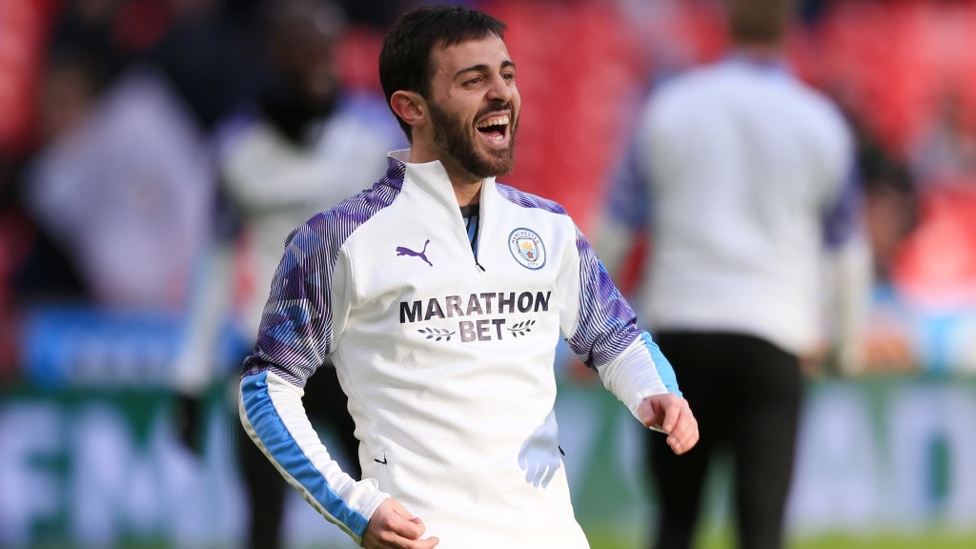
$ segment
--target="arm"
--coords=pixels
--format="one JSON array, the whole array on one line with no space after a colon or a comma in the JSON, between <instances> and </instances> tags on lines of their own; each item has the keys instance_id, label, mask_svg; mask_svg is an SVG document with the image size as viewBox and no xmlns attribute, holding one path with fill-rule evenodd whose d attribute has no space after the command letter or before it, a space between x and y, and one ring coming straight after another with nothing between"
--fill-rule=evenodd
<instances>
[{"instance_id":1,"label":"arm","mask_svg":"<svg viewBox=\"0 0 976 549\"><path fill-rule=\"evenodd\" d=\"M340 469L320 440L309 421L301 401L303 393L302 389L286 381L269 369L260 373L248 375L241 381L239 405L241 421L247 433L284 477L317 511L352 537L357 543L361 543L370 517L376 509L388 496L380 491L375 479L354 480Z\"/></svg>"},{"instance_id":2,"label":"arm","mask_svg":"<svg viewBox=\"0 0 976 549\"><path fill-rule=\"evenodd\" d=\"M322 515L345 531L358 543L362 543L371 517L388 495L380 491L374 479L364 479L357 482L340 469L320 440L309 421L301 400L305 381L326 358L342 330L346 306L346 263L340 260L338 246L327 234L320 234L307 223L292 235L273 282L271 294L266 307L254 353L246 359L240 386L239 410L242 424L249 435L287 480ZM328 220L320 220L319 227L329 227Z\"/></svg>"},{"instance_id":3,"label":"arm","mask_svg":"<svg viewBox=\"0 0 976 549\"><path fill-rule=\"evenodd\" d=\"M699 437L697 422L686 399L682 398L673 369L656 344L647 332L641 332L640 336L620 355L609 362L596 368L605 387L627 406L631 413L647 427L668 435L667 442L676 454L682 454L694 447Z\"/></svg>"},{"instance_id":4,"label":"arm","mask_svg":"<svg viewBox=\"0 0 976 549\"><path fill-rule=\"evenodd\" d=\"M861 372L864 367L863 345L870 298L873 268L870 247L863 229L861 185L856 168L852 168L835 200L828 209L823 220L824 238L827 248L827 277L831 301L829 309L831 316L829 324L833 331L830 335L831 354L840 372L850 374Z\"/></svg>"},{"instance_id":5,"label":"arm","mask_svg":"<svg viewBox=\"0 0 976 549\"><path fill-rule=\"evenodd\" d=\"M176 424L182 441L193 451L200 453L200 430L207 390L218 380L231 373L231 358L222 352L221 344L230 318L233 286L227 282L234 279L234 243L241 232L238 215L224 198L219 189L215 201L215 220L210 238L195 263L190 285L188 304L181 341L173 367L173 387L176 398Z\"/></svg>"},{"instance_id":6,"label":"arm","mask_svg":"<svg viewBox=\"0 0 976 549\"><path fill-rule=\"evenodd\" d=\"M172 374L173 388L176 399L176 425L181 439L187 447L197 453L201 452L200 431L206 391L211 386L228 363L223 362L218 346L229 308L231 288L226 281L231 279L231 261L229 247L217 241L206 253L193 278L189 308L179 349L173 364Z\"/></svg>"},{"instance_id":7,"label":"arm","mask_svg":"<svg viewBox=\"0 0 976 549\"><path fill-rule=\"evenodd\" d=\"M567 340L571 349L589 366L596 369L605 387L627 406L631 413L646 426L668 434L668 444L679 454L688 451L698 442L698 430L697 423L686 400L682 396L672 367L649 334L636 326L636 317L581 234L577 233L579 298L577 306L571 308L574 321L567 332L572 334Z\"/></svg>"}]
</instances>

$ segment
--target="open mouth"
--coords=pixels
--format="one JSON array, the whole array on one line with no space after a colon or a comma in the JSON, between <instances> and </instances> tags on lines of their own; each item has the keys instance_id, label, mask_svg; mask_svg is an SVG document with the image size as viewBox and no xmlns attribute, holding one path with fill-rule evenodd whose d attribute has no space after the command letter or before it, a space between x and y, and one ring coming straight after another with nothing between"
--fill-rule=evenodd
<instances>
[{"instance_id":1,"label":"open mouth","mask_svg":"<svg viewBox=\"0 0 976 549\"><path fill-rule=\"evenodd\" d=\"M500 144L506 141L508 134L508 130L510 123L510 119L509 115L496 115L483 120L475 125L476 129L490 142Z\"/></svg>"}]
</instances>

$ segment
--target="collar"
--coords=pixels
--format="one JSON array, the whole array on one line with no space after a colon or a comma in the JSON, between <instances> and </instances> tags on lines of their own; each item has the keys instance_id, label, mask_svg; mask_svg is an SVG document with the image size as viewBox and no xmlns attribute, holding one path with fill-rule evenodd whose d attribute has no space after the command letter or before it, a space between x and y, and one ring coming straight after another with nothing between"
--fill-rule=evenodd
<instances>
[{"instance_id":1,"label":"collar","mask_svg":"<svg viewBox=\"0 0 976 549\"><path fill-rule=\"evenodd\" d=\"M459 207L453 186L445 169L439 160L423 163L412 163L408 161L410 154L410 149L403 149L387 153L389 167L402 166L404 170L404 183L408 181L446 207L455 209ZM488 191L495 187L495 177L488 177L483 180L479 202L484 205L495 193Z\"/></svg>"},{"instance_id":2,"label":"collar","mask_svg":"<svg viewBox=\"0 0 976 549\"><path fill-rule=\"evenodd\" d=\"M785 58L781 56L761 59L744 53L740 51L734 51L723 57L723 63L730 66L737 66L760 71L772 75L780 75L787 76L793 74Z\"/></svg>"}]
</instances>

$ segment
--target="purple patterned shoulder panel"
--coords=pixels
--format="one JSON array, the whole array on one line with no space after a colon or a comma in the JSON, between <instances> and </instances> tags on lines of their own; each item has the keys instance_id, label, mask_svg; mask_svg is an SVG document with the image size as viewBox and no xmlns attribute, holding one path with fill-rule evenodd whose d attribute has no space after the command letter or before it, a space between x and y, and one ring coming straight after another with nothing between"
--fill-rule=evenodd
<instances>
[{"instance_id":1,"label":"purple patterned shoulder panel","mask_svg":"<svg viewBox=\"0 0 976 549\"><path fill-rule=\"evenodd\" d=\"M553 213L566 215L565 209L559 204L553 201L514 188L507 185L496 182L496 186L500 195L514 204L528 208L538 208Z\"/></svg>"},{"instance_id":2,"label":"purple patterned shoulder panel","mask_svg":"<svg viewBox=\"0 0 976 549\"><path fill-rule=\"evenodd\" d=\"M604 364L616 357L640 335L632 309L614 285L608 273L579 229L575 227L576 235L576 246L580 259L580 284L578 328L567 340L570 347L586 364L592 367ZM536 208L552 213L569 216L559 203L497 183L499 193L506 199L517 205L528 208Z\"/></svg>"},{"instance_id":3,"label":"purple patterned shoulder panel","mask_svg":"<svg viewBox=\"0 0 976 549\"><path fill-rule=\"evenodd\" d=\"M254 351L243 363L242 378L268 369L299 387L324 362L332 347L332 308L330 287L340 249L352 233L378 212L392 204L402 188L406 165L390 157L386 175L370 188L315 216L295 230L286 242L286 249L274 278L271 294L263 313L261 325Z\"/></svg>"}]
</instances>

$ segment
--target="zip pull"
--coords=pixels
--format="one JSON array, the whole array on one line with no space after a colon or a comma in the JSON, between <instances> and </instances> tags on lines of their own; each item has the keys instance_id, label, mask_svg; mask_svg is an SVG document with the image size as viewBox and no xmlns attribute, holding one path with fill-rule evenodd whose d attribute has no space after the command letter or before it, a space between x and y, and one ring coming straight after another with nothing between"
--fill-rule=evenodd
<instances>
[{"instance_id":1,"label":"zip pull","mask_svg":"<svg viewBox=\"0 0 976 549\"><path fill-rule=\"evenodd\" d=\"M478 262L477 258L475 258L475 264L482 272L486 272L485 268Z\"/></svg>"}]
</instances>

